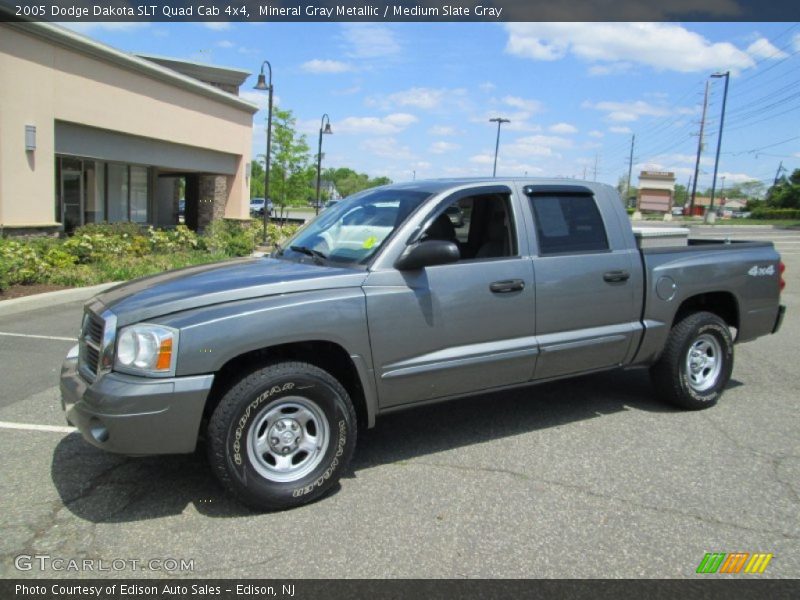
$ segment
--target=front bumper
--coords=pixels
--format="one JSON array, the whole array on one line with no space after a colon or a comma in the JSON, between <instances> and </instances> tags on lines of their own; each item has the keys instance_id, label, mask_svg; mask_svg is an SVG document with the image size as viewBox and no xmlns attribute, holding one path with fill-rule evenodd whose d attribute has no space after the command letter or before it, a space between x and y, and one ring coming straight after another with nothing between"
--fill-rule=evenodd
<instances>
[{"instance_id":1,"label":"front bumper","mask_svg":"<svg viewBox=\"0 0 800 600\"><path fill-rule=\"evenodd\" d=\"M121 454L136 455L191 453L195 449L204 408L213 380L213 375L204 375L163 379L151 379L110 372L91 384L78 373L77 359L68 356L62 367L60 383L62 405L68 422L78 428L86 440L101 449Z\"/></svg>"}]
</instances>

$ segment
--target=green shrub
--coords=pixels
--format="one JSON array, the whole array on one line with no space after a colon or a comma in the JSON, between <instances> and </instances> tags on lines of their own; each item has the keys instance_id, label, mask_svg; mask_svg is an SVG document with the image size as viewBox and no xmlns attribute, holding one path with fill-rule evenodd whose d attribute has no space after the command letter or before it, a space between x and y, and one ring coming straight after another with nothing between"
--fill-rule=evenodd
<instances>
[{"instance_id":1,"label":"green shrub","mask_svg":"<svg viewBox=\"0 0 800 600\"><path fill-rule=\"evenodd\" d=\"M784 209L762 208L757 208L751 212L751 218L756 219L774 219L785 220L800 219L800 209Z\"/></svg>"},{"instance_id":2,"label":"green shrub","mask_svg":"<svg viewBox=\"0 0 800 600\"><path fill-rule=\"evenodd\" d=\"M124 236L133 237L142 235L147 226L131 222L117 222L115 223L92 223L81 226L75 229L74 235L88 234L91 235L117 236Z\"/></svg>"},{"instance_id":3,"label":"green shrub","mask_svg":"<svg viewBox=\"0 0 800 600\"><path fill-rule=\"evenodd\" d=\"M228 256L245 256L251 254L255 245L255 228L251 227L249 223L221 219L211 222L204 231L204 239L205 247L213 253L218 253Z\"/></svg>"}]
</instances>

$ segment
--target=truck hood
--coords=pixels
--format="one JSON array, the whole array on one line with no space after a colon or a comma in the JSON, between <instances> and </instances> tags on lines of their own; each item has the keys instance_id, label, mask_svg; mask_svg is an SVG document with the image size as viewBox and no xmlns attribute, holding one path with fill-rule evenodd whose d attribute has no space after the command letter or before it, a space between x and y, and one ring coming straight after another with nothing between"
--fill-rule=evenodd
<instances>
[{"instance_id":1,"label":"truck hood","mask_svg":"<svg viewBox=\"0 0 800 600\"><path fill-rule=\"evenodd\" d=\"M361 285L367 274L363 271L269 258L247 258L186 268L136 280L113 287L97 296L93 302L92 309L101 313L104 307L111 310L117 317L117 325L122 326L155 317L204 306L279 294L347 287L356 287Z\"/></svg>"}]
</instances>

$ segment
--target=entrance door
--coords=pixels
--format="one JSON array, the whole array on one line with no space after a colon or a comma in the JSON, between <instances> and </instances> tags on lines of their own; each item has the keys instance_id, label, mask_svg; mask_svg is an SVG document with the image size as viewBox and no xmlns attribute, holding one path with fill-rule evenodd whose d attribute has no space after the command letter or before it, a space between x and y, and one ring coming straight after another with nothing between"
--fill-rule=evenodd
<instances>
[{"instance_id":1,"label":"entrance door","mask_svg":"<svg viewBox=\"0 0 800 600\"><path fill-rule=\"evenodd\" d=\"M71 232L77 227L83 224L83 200L84 196L82 166L80 160L68 159L62 159L60 183L61 193L61 221L65 232Z\"/></svg>"}]
</instances>

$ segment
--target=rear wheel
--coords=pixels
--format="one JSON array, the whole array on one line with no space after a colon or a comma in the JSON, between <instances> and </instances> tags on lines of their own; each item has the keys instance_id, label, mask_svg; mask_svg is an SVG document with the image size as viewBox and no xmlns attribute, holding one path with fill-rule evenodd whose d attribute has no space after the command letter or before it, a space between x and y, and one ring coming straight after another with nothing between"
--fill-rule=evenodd
<instances>
[{"instance_id":1,"label":"rear wheel","mask_svg":"<svg viewBox=\"0 0 800 600\"><path fill-rule=\"evenodd\" d=\"M669 335L666 346L659 360L651 369L651 375L657 391L664 400L679 407L694 410L707 408L717 403L731 376L733 365L733 341L727 324L715 314L707 312L699 312L687 316L674 326Z\"/></svg>"},{"instance_id":2,"label":"rear wheel","mask_svg":"<svg viewBox=\"0 0 800 600\"><path fill-rule=\"evenodd\" d=\"M336 379L324 370L306 363L286 362L267 366L245 377L228 390L213 413L208 429L210 463L217 477L226 488L245 503L256 508L270 510L290 508L309 502L325 494L338 480L350 461L356 443L356 419L352 404L346 391Z\"/></svg>"}]
</instances>

